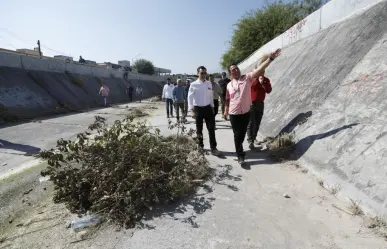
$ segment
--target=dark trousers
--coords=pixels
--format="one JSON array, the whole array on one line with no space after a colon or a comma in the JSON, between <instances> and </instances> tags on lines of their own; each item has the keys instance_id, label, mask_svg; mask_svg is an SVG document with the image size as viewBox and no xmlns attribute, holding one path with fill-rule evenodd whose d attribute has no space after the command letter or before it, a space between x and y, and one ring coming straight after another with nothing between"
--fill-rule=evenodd
<instances>
[{"instance_id":1,"label":"dark trousers","mask_svg":"<svg viewBox=\"0 0 387 249\"><path fill-rule=\"evenodd\" d=\"M184 113L186 117L188 113L188 102L186 99L184 102Z\"/></svg>"},{"instance_id":2,"label":"dark trousers","mask_svg":"<svg viewBox=\"0 0 387 249\"><path fill-rule=\"evenodd\" d=\"M264 103L262 102L255 102L251 105L250 112L250 120L247 129L247 134L248 142L252 144L255 140L258 134L259 129L264 111Z\"/></svg>"},{"instance_id":3,"label":"dark trousers","mask_svg":"<svg viewBox=\"0 0 387 249\"><path fill-rule=\"evenodd\" d=\"M206 124L209 136L210 144L210 148L214 150L217 146L217 144L215 134L215 119L213 113L212 107L210 105L202 107L195 106L194 109L196 115L195 119L196 123L196 130L197 134L198 144L200 147L204 147L203 140L203 119L206 123Z\"/></svg>"},{"instance_id":4,"label":"dark trousers","mask_svg":"<svg viewBox=\"0 0 387 249\"><path fill-rule=\"evenodd\" d=\"M142 93L137 93L136 96L138 101L141 102L142 100Z\"/></svg>"},{"instance_id":5,"label":"dark trousers","mask_svg":"<svg viewBox=\"0 0 387 249\"><path fill-rule=\"evenodd\" d=\"M214 99L214 117L218 114L219 110L219 100L218 99Z\"/></svg>"},{"instance_id":6,"label":"dark trousers","mask_svg":"<svg viewBox=\"0 0 387 249\"><path fill-rule=\"evenodd\" d=\"M133 92L129 92L128 94L129 98L129 101L132 102L133 100Z\"/></svg>"},{"instance_id":7,"label":"dark trousers","mask_svg":"<svg viewBox=\"0 0 387 249\"><path fill-rule=\"evenodd\" d=\"M166 105L167 117L171 116L169 115L173 116L173 100L168 98L166 100Z\"/></svg>"},{"instance_id":8,"label":"dark trousers","mask_svg":"<svg viewBox=\"0 0 387 249\"><path fill-rule=\"evenodd\" d=\"M179 102L181 103L175 103L175 107L176 117L178 121L180 116L179 114L180 110L182 115L183 120L184 120L186 115L185 114L184 102Z\"/></svg>"},{"instance_id":9,"label":"dark trousers","mask_svg":"<svg viewBox=\"0 0 387 249\"><path fill-rule=\"evenodd\" d=\"M238 157L242 156L244 158L245 154L243 150L243 144L246 134L247 128L250 118L250 114L248 111L248 113L237 115L228 115L230 116L230 120L234 135L234 141L236 152Z\"/></svg>"}]
</instances>

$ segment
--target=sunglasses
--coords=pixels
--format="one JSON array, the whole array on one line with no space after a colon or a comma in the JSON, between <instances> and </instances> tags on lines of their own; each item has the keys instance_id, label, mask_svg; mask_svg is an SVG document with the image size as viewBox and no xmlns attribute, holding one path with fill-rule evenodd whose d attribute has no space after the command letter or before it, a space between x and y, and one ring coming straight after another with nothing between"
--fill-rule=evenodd
<instances>
[{"instance_id":1,"label":"sunglasses","mask_svg":"<svg viewBox=\"0 0 387 249\"><path fill-rule=\"evenodd\" d=\"M208 73L206 72L200 72L200 75L206 75Z\"/></svg>"}]
</instances>

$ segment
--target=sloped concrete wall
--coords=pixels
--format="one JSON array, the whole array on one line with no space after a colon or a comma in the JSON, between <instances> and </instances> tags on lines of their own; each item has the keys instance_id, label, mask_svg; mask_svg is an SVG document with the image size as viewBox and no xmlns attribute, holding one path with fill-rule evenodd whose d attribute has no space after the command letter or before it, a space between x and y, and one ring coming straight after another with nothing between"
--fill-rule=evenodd
<instances>
[{"instance_id":1,"label":"sloped concrete wall","mask_svg":"<svg viewBox=\"0 0 387 249\"><path fill-rule=\"evenodd\" d=\"M110 94L108 100L110 104L125 102L129 100L126 91L129 82L121 78L116 78L111 76L103 77L96 77L92 75L76 74L65 72L57 72L38 70L27 70L19 68L7 67L0 67L0 121L5 120L25 118L31 118L53 114L60 112L67 112L84 110L90 108L99 107L103 105L103 99L99 94L100 87L102 82L110 88ZM134 87L138 85L142 86L144 98L160 95L164 84L163 80L157 81L145 79L135 79L132 76L131 82ZM38 65L46 65L42 63Z\"/></svg>"},{"instance_id":2,"label":"sloped concrete wall","mask_svg":"<svg viewBox=\"0 0 387 249\"><path fill-rule=\"evenodd\" d=\"M383 1L384 0L331 0L321 8L310 15L285 32L263 46L248 57L238 65L241 71L245 73L253 69L256 64L264 54L268 53L278 48L284 48L293 44L302 39L306 38L319 32L338 22L342 21L352 16L360 14L369 8Z\"/></svg>"},{"instance_id":3,"label":"sloped concrete wall","mask_svg":"<svg viewBox=\"0 0 387 249\"><path fill-rule=\"evenodd\" d=\"M351 198L362 201L363 209L387 218L387 117L387 35L387 1L382 1L370 9L343 22L335 24L314 35L301 40L284 49L282 56L271 65L267 73L273 84L273 92L267 97L264 117L260 131L263 135L274 136L281 132L295 132L298 138L295 159L323 179L331 187L342 186L339 196L343 198Z\"/></svg>"}]
</instances>

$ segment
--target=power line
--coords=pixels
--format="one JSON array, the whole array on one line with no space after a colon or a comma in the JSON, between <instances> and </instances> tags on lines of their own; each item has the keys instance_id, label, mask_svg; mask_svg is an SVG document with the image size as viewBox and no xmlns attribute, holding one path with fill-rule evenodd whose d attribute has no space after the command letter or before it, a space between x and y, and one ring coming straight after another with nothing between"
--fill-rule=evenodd
<instances>
[{"instance_id":1,"label":"power line","mask_svg":"<svg viewBox=\"0 0 387 249\"><path fill-rule=\"evenodd\" d=\"M25 43L30 45L30 47L33 43L34 45L35 47L35 42L33 42L27 41L21 38L16 34L4 28L1 28L0 26L0 30L1 30L9 34L19 40ZM51 51L55 53L61 54L63 55L72 56L68 54L51 48L47 46L43 45L40 46Z\"/></svg>"}]
</instances>

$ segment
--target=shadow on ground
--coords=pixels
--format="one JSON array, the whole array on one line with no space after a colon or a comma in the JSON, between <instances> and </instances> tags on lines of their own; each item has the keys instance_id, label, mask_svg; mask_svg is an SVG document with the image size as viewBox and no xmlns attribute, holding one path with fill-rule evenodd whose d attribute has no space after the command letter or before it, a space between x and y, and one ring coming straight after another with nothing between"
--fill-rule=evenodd
<instances>
[{"instance_id":1,"label":"shadow on ground","mask_svg":"<svg viewBox=\"0 0 387 249\"><path fill-rule=\"evenodd\" d=\"M241 175L234 176L231 173L233 166L225 164L227 165L218 165L216 169L214 178L201 186L197 193L192 196L186 197L171 205L165 205L159 206L148 213L144 218L144 222L140 222L138 226L140 228L144 228L152 230L156 228L155 226L144 223L160 217L167 217L189 224L194 228L200 228L196 221L197 216L202 214L209 210L211 210L216 199L211 193L213 192L216 185L221 185L226 187L232 191L239 191L239 188L232 183L242 181Z\"/></svg>"},{"instance_id":2,"label":"shadow on ground","mask_svg":"<svg viewBox=\"0 0 387 249\"><path fill-rule=\"evenodd\" d=\"M339 128L333 129L327 132L314 135L306 136L308 137L303 138L296 143L296 151L295 151L293 159L297 160L305 154L313 144L316 140L318 140L323 139L336 134L341 131L346 129L350 129L354 126L358 125L358 123L352 123L354 124L345 125Z\"/></svg>"},{"instance_id":3,"label":"shadow on ground","mask_svg":"<svg viewBox=\"0 0 387 249\"><path fill-rule=\"evenodd\" d=\"M8 149L23 152L27 155L34 155L39 153L41 149L40 148L28 145L14 143L4 140L0 139L0 149Z\"/></svg>"}]
</instances>

